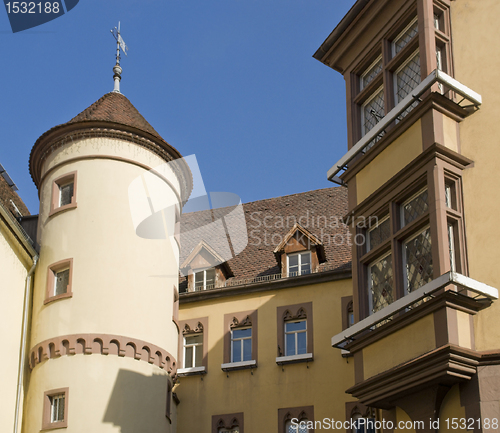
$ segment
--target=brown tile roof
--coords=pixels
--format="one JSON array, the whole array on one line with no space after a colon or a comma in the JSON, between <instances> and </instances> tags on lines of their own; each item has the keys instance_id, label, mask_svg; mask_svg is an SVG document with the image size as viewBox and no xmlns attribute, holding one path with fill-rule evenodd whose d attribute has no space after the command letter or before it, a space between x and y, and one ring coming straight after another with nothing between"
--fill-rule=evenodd
<instances>
[{"instance_id":1,"label":"brown tile roof","mask_svg":"<svg viewBox=\"0 0 500 433\"><path fill-rule=\"evenodd\" d=\"M162 140L162 138L158 133L145 119L126 97L119 93L111 92L106 94L67 123L68 124L90 121L102 121L115 123L133 127L151 134Z\"/></svg>"},{"instance_id":2,"label":"brown tile roof","mask_svg":"<svg viewBox=\"0 0 500 433\"><path fill-rule=\"evenodd\" d=\"M15 212L14 207L11 202L12 201L22 214L24 216L31 215L28 209L24 203L15 191L14 192L5 179L0 174L0 202L10 211L14 218L18 218L18 214Z\"/></svg>"},{"instance_id":3,"label":"brown tile roof","mask_svg":"<svg viewBox=\"0 0 500 433\"><path fill-rule=\"evenodd\" d=\"M261 200L243 204L247 227L248 243L242 252L227 262L234 274L236 280L275 274L279 274L281 271L273 251L297 222L322 241L325 249L326 262L320 264L320 271L326 267L338 270L348 270L351 266L351 247L348 241L348 228L341 223L341 219L347 212L347 189L340 187L328 188L274 198ZM183 214L181 220L181 234L200 227L210 227L210 223L227 214L227 208L211 211L205 211ZM197 245L196 241L188 242L181 235L181 263ZM180 290L184 289L185 280L181 277ZM220 246L212 243L212 247L219 251ZM222 245L226 239L219 239Z\"/></svg>"}]
</instances>

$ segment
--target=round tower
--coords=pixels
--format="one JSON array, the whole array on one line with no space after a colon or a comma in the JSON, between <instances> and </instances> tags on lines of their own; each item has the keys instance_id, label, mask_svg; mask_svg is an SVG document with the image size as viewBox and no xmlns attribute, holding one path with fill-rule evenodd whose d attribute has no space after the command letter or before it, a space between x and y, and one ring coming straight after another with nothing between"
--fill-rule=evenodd
<instances>
[{"instance_id":1,"label":"round tower","mask_svg":"<svg viewBox=\"0 0 500 433\"><path fill-rule=\"evenodd\" d=\"M176 419L171 392L176 372L178 331L176 317L179 245L172 241L179 212L191 189L191 176L178 151L164 141L125 96L115 91L105 95L67 123L50 129L37 140L30 155L30 173L39 190L40 204L38 241L41 247L34 285L29 362L30 372L25 402L23 432L30 433L45 429L64 428L69 432L174 432ZM157 222L156 230L152 233L141 220Z\"/></svg>"}]
</instances>

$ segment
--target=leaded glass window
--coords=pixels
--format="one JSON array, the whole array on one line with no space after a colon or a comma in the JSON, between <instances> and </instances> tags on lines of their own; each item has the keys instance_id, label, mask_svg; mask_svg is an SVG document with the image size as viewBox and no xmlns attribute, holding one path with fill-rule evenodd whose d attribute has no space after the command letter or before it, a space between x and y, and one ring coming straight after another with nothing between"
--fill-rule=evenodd
<instances>
[{"instance_id":1,"label":"leaded glass window","mask_svg":"<svg viewBox=\"0 0 500 433\"><path fill-rule=\"evenodd\" d=\"M418 33L418 23L416 17L394 40L392 45L393 49L393 56L397 55Z\"/></svg>"},{"instance_id":2,"label":"leaded glass window","mask_svg":"<svg viewBox=\"0 0 500 433\"><path fill-rule=\"evenodd\" d=\"M432 247L431 243L430 228L426 228L420 233L404 243L403 254L403 258L405 266L405 275L406 291L409 293L432 281L433 277Z\"/></svg>"},{"instance_id":3,"label":"leaded glass window","mask_svg":"<svg viewBox=\"0 0 500 433\"><path fill-rule=\"evenodd\" d=\"M234 427L230 429L224 428L220 428L218 429L218 433L239 433L239 427Z\"/></svg>"},{"instance_id":4,"label":"leaded glass window","mask_svg":"<svg viewBox=\"0 0 500 433\"><path fill-rule=\"evenodd\" d=\"M300 422L296 423L292 423L290 420L286 422L285 429L286 433L307 433L310 431L307 427L307 419L301 419Z\"/></svg>"},{"instance_id":5,"label":"leaded glass window","mask_svg":"<svg viewBox=\"0 0 500 433\"><path fill-rule=\"evenodd\" d=\"M363 136L373 128L380 120L385 114L384 107L384 94L383 89L381 86L362 106L362 134Z\"/></svg>"},{"instance_id":6,"label":"leaded glass window","mask_svg":"<svg viewBox=\"0 0 500 433\"><path fill-rule=\"evenodd\" d=\"M395 73L394 85L395 87L395 102L396 104L402 101L407 96L420 84L421 80L420 57L419 52L415 51L408 59ZM401 119L402 118L407 115L418 103L416 100L413 104L408 107L405 111L400 114Z\"/></svg>"},{"instance_id":7,"label":"leaded glass window","mask_svg":"<svg viewBox=\"0 0 500 433\"><path fill-rule=\"evenodd\" d=\"M366 87L382 70L383 66L382 57L380 56L361 74L360 81L360 88L362 89Z\"/></svg>"},{"instance_id":8,"label":"leaded glass window","mask_svg":"<svg viewBox=\"0 0 500 433\"><path fill-rule=\"evenodd\" d=\"M388 239L390 235L390 220L388 216L379 221L377 225L369 230L368 235L367 242L368 240L367 249L368 251L374 248L382 243Z\"/></svg>"},{"instance_id":9,"label":"leaded glass window","mask_svg":"<svg viewBox=\"0 0 500 433\"><path fill-rule=\"evenodd\" d=\"M425 189L420 191L412 197L401 206L402 222L402 226L405 226L419 217L428 211L428 191L429 190Z\"/></svg>"},{"instance_id":10,"label":"leaded glass window","mask_svg":"<svg viewBox=\"0 0 500 433\"><path fill-rule=\"evenodd\" d=\"M51 423L62 422L64 421L65 398L65 394L53 395L55 396L50 397L51 407L50 409L51 413L51 417L50 419Z\"/></svg>"},{"instance_id":11,"label":"leaded glass window","mask_svg":"<svg viewBox=\"0 0 500 433\"><path fill-rule=\"evenodd\" d=\"M69 269L65 269L57 272L55 272L54 279L54 296L55 296L66 293L67 292L67 288L69 284L69 275L70 271Z\"/></svg>"},{"instance_id":12,"label":"leaded glass window","mask_svg":"<svg viewBox=\"0 0 500 433\"><path fill-rule=\"evenodd\" d=\"M379 259L369 266L369 279L368 283L370 296L370 314L374 313L391 304L394 300L394 283L392 265L392 255L390 254Z\"/></svg>"}]
</instances>

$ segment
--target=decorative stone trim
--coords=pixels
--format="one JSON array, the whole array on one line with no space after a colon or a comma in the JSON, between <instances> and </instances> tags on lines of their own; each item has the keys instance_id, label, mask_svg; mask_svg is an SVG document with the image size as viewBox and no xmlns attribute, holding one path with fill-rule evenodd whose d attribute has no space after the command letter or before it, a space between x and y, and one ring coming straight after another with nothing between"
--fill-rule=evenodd
<instances>
[{"instance_id":1,"label":"decorative stone trim","mask_svg":"<svg viewBox=\"0 0 500 433\"><path fill-rule=\"evenodd\" d=\"M176 379L177 369L177 364L175 358L167 351L153 344L137 339L122 336L106 334L75 334L57 337L43 341L31 349L29 360L30 369L32 369L38 364L46 360L60 357L65 355L86 354L117 355L123 357L128 357L145 361L167 371L171 375L172 379Z\"/></svg>"}]
</instances>

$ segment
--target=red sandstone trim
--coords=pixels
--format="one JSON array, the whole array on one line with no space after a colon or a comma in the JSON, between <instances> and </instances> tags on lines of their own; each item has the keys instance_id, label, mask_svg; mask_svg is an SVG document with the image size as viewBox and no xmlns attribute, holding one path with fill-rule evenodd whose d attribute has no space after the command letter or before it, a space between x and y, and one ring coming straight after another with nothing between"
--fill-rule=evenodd
<instances>
[{"instance_id":1,"label":"red sandstone trim","mask_svg":"<svg viewBox=\"0 0 500 433\"><path fill-rule=\"evenodd\" d=\"M155 365L169 373L174 380L176 376L177 363L174 357L167 351L153 344L140 340L128 337L106 334L74 334L64 336L56 337L46 340L38 344L31 349L29 360L30 369L32 369L38 364L46 360L60 357L65 355L86 354L117 355L123 357L130 357L138 360L142 360Z\"/></svg>"}]
</instances>

